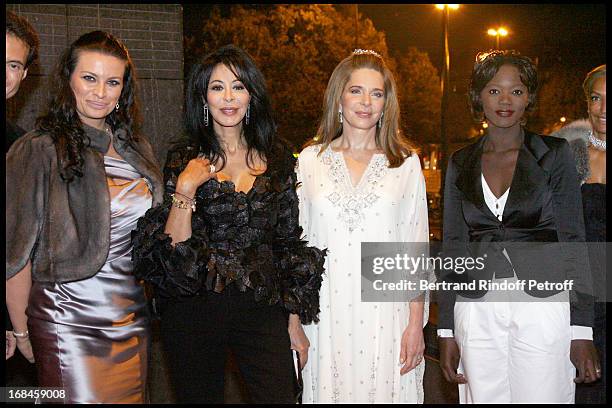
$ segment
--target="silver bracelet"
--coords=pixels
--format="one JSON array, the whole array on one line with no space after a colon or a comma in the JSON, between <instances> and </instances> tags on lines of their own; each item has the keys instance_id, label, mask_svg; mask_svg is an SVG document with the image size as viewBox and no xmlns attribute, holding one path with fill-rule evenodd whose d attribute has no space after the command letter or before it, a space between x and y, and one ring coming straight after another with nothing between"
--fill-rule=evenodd
<instances>
[{"instance_id":1,"label":"silver bracelet","mask_svg":"<svg viewBox=\"0 0 612 408\"><path fill-rule=\"evenodd\" d=\"M29 337L29 332L28 330L24 331L26 332L20 333L16 331L13 331L13 335L17 338L25 338Z\"/></svg>"}]
</instances>

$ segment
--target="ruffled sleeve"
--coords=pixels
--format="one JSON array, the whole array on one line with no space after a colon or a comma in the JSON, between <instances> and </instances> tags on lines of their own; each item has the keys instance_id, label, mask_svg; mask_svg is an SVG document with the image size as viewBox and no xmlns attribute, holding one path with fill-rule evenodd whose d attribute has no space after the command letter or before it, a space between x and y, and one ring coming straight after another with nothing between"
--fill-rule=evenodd
<instances>
[{"instance_id":1,"label":"ruffled sleeve","mask_svg":"<svg viewBox=\"0 0 612 408\"><path fill-rule=\"evenodd\" d=\"M301 239L303 231L299 223L299 203L296 191L297 179L295 172L291 171L284 174L283 191L278 195L279 211L276 232L276 246L275 244L276 263L282 274L282 293L283 305L288 312L299 315L300 319L303 324L318 322L319 306L319 295L324 269L326 250L321 250L313 246L308 246L306 241Z\"/></svg>"},{"instance_id":2,"label":"ruffled sleeve","mask_svg":"<svg viewBox=\"0 0 612 408\"><path fill-rule=\"evenodd\" d=\"M188 239L173 246L171 238L164 231L172 203L170 194L174 193L178 176L192 158L197 157L197 149L190 147L182 147L169 152L164 172L165 189L166 193L162 204L148 210L144 216L138 220L136 229L132 233L134 274L136 278L151 283L162 296L172 297L193 295L202 289L207 271L206 266L209 259L209 239L198 217L194 213L192 220L192 236Z\"/></svg>"}]
</instances>

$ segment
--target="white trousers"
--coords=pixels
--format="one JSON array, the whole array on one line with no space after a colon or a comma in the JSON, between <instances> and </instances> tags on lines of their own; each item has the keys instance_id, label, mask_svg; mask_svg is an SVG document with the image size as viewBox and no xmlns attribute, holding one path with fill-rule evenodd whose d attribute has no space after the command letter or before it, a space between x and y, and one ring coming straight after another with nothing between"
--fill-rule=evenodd
<instances>
[{"instance_id":1,"label":"white trousers","mask_svg":"<svg viewBox=\"0 0 612 408\"><path fill-rule=\"evenodd\" d=\"M467 384L459 386L460 403L574 403L575 389L575 369L570 360L571 331L570 326L570 310L568 301L556 302L545 301L485 302L462 301L458 300L455 306L455 336L461 355L459 370L466 378Z\"/></svg>"}]
</instances>

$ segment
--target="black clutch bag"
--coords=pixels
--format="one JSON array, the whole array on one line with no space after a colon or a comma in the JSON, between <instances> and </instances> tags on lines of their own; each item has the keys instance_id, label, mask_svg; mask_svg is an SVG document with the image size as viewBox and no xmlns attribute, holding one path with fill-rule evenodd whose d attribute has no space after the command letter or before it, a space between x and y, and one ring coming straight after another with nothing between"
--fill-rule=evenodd
<instances>
[{"instance_id":1,"label":"black clutch bag","mask_svg":"<svg viewBox=\"0 0 612 408\"><path fill-rule=\"evenodd\" d=\"M295 403L298 404L302 404L303 386L303 382L301 366L300 356L298 352L295 352L296 356L296 365L295 370L296 368L295 385L296 392Z\"/></svg>"}]
</instances>

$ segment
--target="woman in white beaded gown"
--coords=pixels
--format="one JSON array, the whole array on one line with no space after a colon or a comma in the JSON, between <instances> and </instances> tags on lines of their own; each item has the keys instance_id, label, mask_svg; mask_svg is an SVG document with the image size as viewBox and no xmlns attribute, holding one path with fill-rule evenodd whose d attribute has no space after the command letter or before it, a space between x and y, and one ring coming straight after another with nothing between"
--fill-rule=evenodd
<instances>
[{"instance_id":1,"label":"woman in white beaded gown","mask_svg":"<svg viewBox=\"0 0 612 408\"><path fill-rule=\"evenodd\" d=\"M423 403L424 348L423 327L427 321L428 311L427 297L411 302L361 302L360 242L428 242L428 218L425 185L418 158L399 131L399 108L394 80L380 55L371 50L356 50L335 68L325 93L323 115L316 140L299 154L297 171L299 180L300 220L308 241L319 248L329 248L320 295L320 322L304 327L311 346L308 361L303 371L304 388L303 403Z\"/></svg>"}]
</instances>

